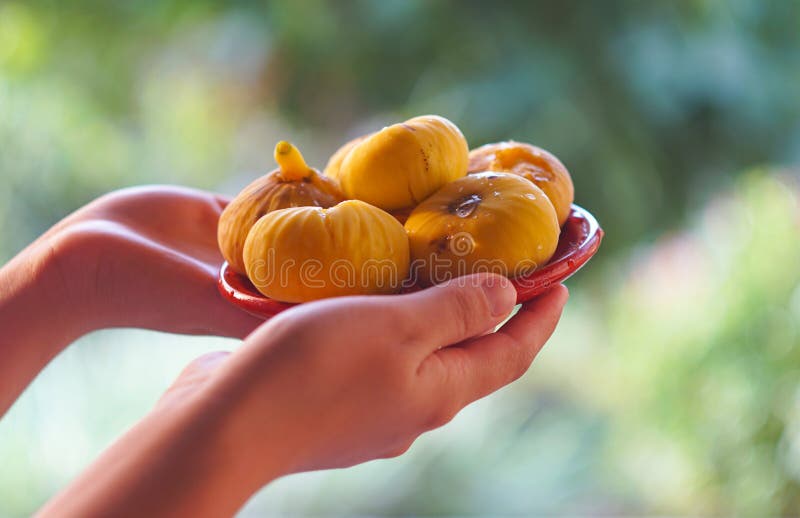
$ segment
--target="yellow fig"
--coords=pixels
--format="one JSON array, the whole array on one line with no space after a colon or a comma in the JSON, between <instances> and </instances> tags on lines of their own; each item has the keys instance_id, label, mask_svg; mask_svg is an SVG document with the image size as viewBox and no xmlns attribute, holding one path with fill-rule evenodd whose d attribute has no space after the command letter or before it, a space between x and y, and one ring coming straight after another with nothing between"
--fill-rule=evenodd
<instances>
[{"instance_id":1,"label":"yellow fig","mask_svg":"<svg viewBox=\"0 0 800 518\"><path fill-rule=\"evenodd\" d=\"M364 135L355 138L342 145L330 158L324 170L325 175L338 181L342 163L353 147L371 135Z\"/></svg>"},{"instance_id":2,"label":"yellow fig","mask_svg":"<svg viewBox=\"0 0 800 518\"><path fill-rule=\"evenodd\" d=\"M323 175L316 170L308 166L297 148L288 142L282 141L275 146L274 156L279 168L254 181L246 187L230 202L221 215L218 225L218 243L223 256L233 269L240 273L246 273L242 253L247 235L254 223L265 214L280 209L303 206L330 207L345 199L336 181Z\"/></svg>"},{"instance_id":3,"label":"yellow fig","mask_svg":"<svg viewBox=\"0 0 800 518\"><path fill-rule=\"evenodd\" d=\"M469 174L490 171L507 172L521 176L531 181L544 191L552 203L558 216L559 225L563 225L569 215L574 198L574 187L569 173L563 164L552 154L536 146L521 142L508 141L488 144L472 150L469 154Z\"/></svg>"},{"instance_id":4,"label":"yellow fig","mask_svg":"<svg viewBox=\"0 0 800 518\"><path fill-rule=\"evenodd\" d=\"M543 191L531 182L513 174L490 172L466 176L446 185L415 208L404 225L409 237L412 262L411 274L422 285L436 284L471 273L490 272L515 277L533 270L547 263L556 249L560 232L555 209Z\"/></svg>"},{"instance_id":5,"label":"yellow fig","mask_svg":"<svg viewBox=\"0 0 800 518\"><path fill-rule=\"evenodd\" d=\"M409 252L408 238L402 225L390 214L359 200L347 200L331 208L307 207L290 208L267 213L251 229L244 245L244 259L248 278L262 294L276 300L288 302L303 302L329 297L364 294L383 294L396 292L408 276Z\"/></svg>"},{"instance_id":6,"label":"yellow fig","mask_svg":"<svg viewBox=\"0 0 800 518\"><path fill-rule=\"evenodd\" d=\"M360 140L349 142L332 157L327 173L339 180L343 191L348 198L359 199L388 211L393 211L412 208L447 183L466 175L469 149L463 134L453 123L439 116L428 115L413 118L403 123L391 125Z\"/></svg>"}]
</instances>

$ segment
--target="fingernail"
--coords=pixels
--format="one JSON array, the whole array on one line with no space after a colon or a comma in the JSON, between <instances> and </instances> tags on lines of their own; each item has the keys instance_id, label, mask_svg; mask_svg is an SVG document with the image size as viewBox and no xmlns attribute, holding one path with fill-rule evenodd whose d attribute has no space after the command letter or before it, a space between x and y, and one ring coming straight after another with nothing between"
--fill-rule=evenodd
<instances>
[{"instance_id":1,"label":"fingernail","mask_svg":"<svg viewBox=\"0 0 800 518\"><path fill-rule=\"evenodd\" d=\"M513 308L516 302L516 291L505 277L493 275L484 279L481 286L489 302L492 316L496 317L508 315Z\"/></svg>"}]
</instances>

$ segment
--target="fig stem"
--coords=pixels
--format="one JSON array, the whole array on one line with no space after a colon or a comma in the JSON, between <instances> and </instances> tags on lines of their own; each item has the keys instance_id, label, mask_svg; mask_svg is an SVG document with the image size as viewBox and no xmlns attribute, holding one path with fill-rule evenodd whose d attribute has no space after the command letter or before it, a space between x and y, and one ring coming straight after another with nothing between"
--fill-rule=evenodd
<instances>
[{"instance_id":1,"label":"fig stem","mask_svg":"<svg viewBox=\"0 0 800 518\"><path fill-rule=\"evenodd\" d=\"M298 149L288 141L281 141L276 144L274 152L274 157L280 169L280 175L284 180L291 181L299 181L309 176L311 170Z\"/></svg>"}]
</instances>

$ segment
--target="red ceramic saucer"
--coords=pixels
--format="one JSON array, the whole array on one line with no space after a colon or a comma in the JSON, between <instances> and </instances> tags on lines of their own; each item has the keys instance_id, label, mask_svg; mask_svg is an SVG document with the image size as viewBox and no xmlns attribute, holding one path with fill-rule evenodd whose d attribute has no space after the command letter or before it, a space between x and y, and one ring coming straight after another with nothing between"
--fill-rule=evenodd
<instances>
[{"instance_id":1,"label":"red ceramic saucer","mask_svg":"<svg viewBox=\"0 0 800 518\"><path fill-rule=\"evenodd\" d=\"M511 281L518 293L517 303L522 303L532 299L546 291L550 286L562 282L582 267L598 250L604 233L591 213L573 203L570 215L562 228L557 249L550 261L547 265L528 274L516 278ZM218 287L221 294L231 303L256 316L267 319L297 304L280 302L266 297L259 292L246 277L233 271L226 261L221 267Z\"/></svg>"}]
</instances>

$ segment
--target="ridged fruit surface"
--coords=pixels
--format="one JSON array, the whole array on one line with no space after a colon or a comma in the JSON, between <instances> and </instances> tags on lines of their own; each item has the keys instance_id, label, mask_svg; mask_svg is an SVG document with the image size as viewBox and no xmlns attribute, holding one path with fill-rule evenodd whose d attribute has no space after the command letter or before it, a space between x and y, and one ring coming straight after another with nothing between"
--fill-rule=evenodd
<instances>
[{"instance_id":1,"label":"ridged fruit surface","mask_svg":"<svg viewBox=\"0 0 800 518\"><path fill-rule=\"evenodd\" d=\"M316 207L302 207L279 210L266 214L251 228L244 247L244 259L248 278L261 293L273 299L286 302L300 302L345 295L395 293L409 274L409 244L404 228L394 217L380 209L358 200L349 200L327 209Z\"/></svg>"},{"instance_id":2,"label":"ridged fruit surface","mask_svg":"<svg viewBox=\"0 0 800 518\"><path fill-rule=\"evenodd\" d=\"M281 142L276 146L274 156L280 167L258 179L247 186L230 202L221 215L218 225L218 243L223 256L236 272L245 273L243 254L244 243L251 228L259 218L268 213L280 209L304 206L331 207L342 201L344 197L336 181L321 174L306 164L298 150L287 142Z\"/></svg>"},{"instance_id":3,"label":"ridged fruit surface","mask_svg":"<svg viewBox=\"0 0 800 518\"><path fill-rule=\"evenodd\" d=\"M569 173L565 167L554 155L543 149L527 143L509 141L484 145L469 152L469 174L488 171L507 172L521 176L531 181L544 191L552 203L558 216L559 225L563 225L569 214L574 198L574 187Z\"/></svg>"},{"instance_id":4,"label":"ridged fruit surface","mask_svg":"<svg viewBox=\"0 0 800 518\"><path fill-rule=\"evenodd\" d=\"M351 150L370 135L364 135L355 138L342 145L330 158L324 170L325 175L338 181L342 163Z\"/></svg>"},{"instance_id":5,"label":"ridged fruit surface","mask_svg":"<svg viewBox=\"0 0 800 518\"><path fill-rule=\"evenodd\" d=\"M422 285L436 284L467 274L489 271L511 277L519 276L546 264L556 250L560 229L554 207L543 191L531 182L517 175L495 172L487 172L467 176L446 185L415 208L405 224L409 239L412 260L411 274Z\"/></svg>"},{"instance_id":6,"label":"ridged fruit surface","mask_svg":"<svg viewBox=\"0 0 800 518\"><path fill-rule=\"evenodd\" d=\"M453 123L443 117L427 115L410 119L403 123L391 125L356 142L351 141L333 156L328 167L328 174L338 179L347 198L362 200L388 211L412 208L447 183L466 175L469 149L463 134Z\"/></svg>"}]
</instances>

